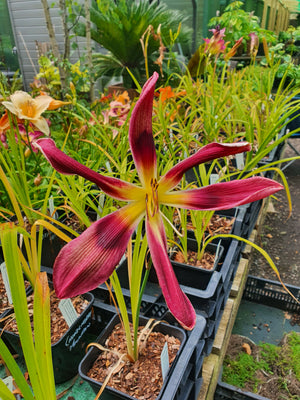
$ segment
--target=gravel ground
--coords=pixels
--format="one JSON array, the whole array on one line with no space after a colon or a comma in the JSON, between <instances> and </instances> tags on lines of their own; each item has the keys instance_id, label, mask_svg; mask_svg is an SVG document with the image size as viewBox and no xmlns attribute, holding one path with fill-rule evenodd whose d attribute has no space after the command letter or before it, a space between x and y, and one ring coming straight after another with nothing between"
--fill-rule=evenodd
<instances>
[{"instance_id":1,"label":"gravel ground","mask_svg":"<svg viewBox=\"0 0 300 400\"><path fill-rule=\"evenodd\" d=\"M300 286L300 159L295 161L289 166L284 171L290 189L293 207L291 216L289 217L287 197L284 191L277 194L277 200L272 200L273 212L268 212L265 219L260 235L257 240L257 243L266 250L276 264L284 283ZM277 280L275 275L263 257L255 253L249 274L269 279ZM286 145L282 158L295 156L296 155L290 147ZM300 139L290 139L291 142L300 153Z\"/></svg>"}]
</instances>

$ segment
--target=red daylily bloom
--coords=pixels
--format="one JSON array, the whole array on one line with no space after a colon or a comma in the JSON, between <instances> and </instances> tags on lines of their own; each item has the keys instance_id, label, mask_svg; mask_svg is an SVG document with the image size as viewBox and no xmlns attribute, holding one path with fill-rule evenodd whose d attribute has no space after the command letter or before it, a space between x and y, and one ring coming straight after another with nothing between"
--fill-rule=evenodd
<instances>
[{"instance_id":1,"label":"red daylily bloom","mask_svg":"<svg viewBox=\"0 0 300 400\"><path fill-rule=\"evenodd\" d=\"M206 43L204 51L210 54L211 55L217 55L224 52L226 48L226 45L224 39L223 39L225 35L225 28L221 29L219 27L215 27L217 28L209 30L213 33L213 35L209 40L208 38L204 39L205 43Z\"/></svg>"},{"instance_id":2,"label":"red daylily bloom","mask_svg":"<svg viewBox=\"0 0 300 400\"><path fill-rule=\"evenodd\" d=\"M38 139L35 143L56 170L65 174L77 174L97 184L105 193L114 198L128 201L128 205L106 216L93 224L77 238L68 243L60 252L55 262L53 270L54 287L59 297L71 297L95 288L109 278L125 251L130 237L143 217L146 219L146 233L153 262L162 291L169 309L185 329L191 329L195 326L196 316L192 304L180 288L167 254L167 241L160 209L160 204L203 210L217 210L233 207L263 198L282 189L282 185L269 179L257 177L239 181L220 183L192 190L173 191L187 170L200 164L214 159L250 150L250 145L246 143L223 144L213 143L206 145L193 155L174 166L161 178L157 177L157 161L152 129L152 112L154 92L158 74L154 73L146 83L132 113L129 130L129 141L133 157L141 183L139 186L97 173L71 158L57 148L53 140L48 138Z\"/></svg>"}]
</instances>

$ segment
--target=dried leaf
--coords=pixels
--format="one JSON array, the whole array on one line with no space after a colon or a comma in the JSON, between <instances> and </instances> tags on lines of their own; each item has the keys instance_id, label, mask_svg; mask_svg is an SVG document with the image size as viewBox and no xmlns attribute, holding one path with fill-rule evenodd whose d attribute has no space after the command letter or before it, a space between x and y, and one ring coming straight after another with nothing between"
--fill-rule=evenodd
<instances>
[{"instance_id":1,"label":"dried leaf","mask_svg":"<svg viewBox=\"0 0 300 400\"><path fill-rule=\"evenodd\" d=\"M251 348L249 344L247 343L243 343L242 347L245 352L249 355L251 355Z\"/></svg>"}]
</instances>

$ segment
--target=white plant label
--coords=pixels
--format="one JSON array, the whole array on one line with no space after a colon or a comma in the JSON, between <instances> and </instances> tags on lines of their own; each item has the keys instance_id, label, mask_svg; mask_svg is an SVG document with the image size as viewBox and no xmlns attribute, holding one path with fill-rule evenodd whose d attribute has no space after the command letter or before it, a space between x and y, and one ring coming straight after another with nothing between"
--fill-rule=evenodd
<instances>
[{"instance_id":1,"label":"white plant label","mask_svg":"<svg viewBox=\"0 0 300 400\"><path fill-rule=\"evenodd\" d=\"M240 153L235 155L236 159L237 169L242 170L244 169L244 153Z\"/></svg>"},{"instance_id":2,"label":"white plant label","mask_svg":"<svg viewBox=\"0 0 300 400\"><path fill-rule=\"evenodd\" d=\"M99 197L99 201L98 208L99 212L98 216L97 214L97 219L98 221L101 217L101 215L99 215L100 214L102 214L105 201L105 194L101 193Z\"/></svg>"},{"instance_id":3,"label":"white plant label","mask_svg":"<svg viewBox=\"0 0 300 400\"><path fill-rule=\"evenodd\" d=\"M210 176L210 184L213 184L217 182L219 178L219 175L217 174L212 173Z\"/></svg>"},{"instance_id":4,"label":"white plant label","mask_svg":"<svg viewBox=\"0 0 300 400\"><path fill-rule=\"evenodd\" d=\"M49 207L50 216L55 219L55 214L54 201L53 196L50 196L48 203Z\"/></svg>"},{"instance_id":5,"label":"white plant label","mask_svg":"<svg viewBox=\"0 0 300 400\"><path fill-rule=\"evenodd\" d=\"M6 291L7 296L8 300L8 301L11 305L13 304L11 292L8 275L7 272L6 266L5 262L3 262L0 267L1 272L2 276L2 277Z\"/></svg>"},{"instance_id":6,"label":"white plant label","mask_svg":"<svg viewBox=\"0 0 300 400\"><path fill-rule=\"evenodd\" d=\"M105 164L108 172L112 172L111 166L108 160Z\"/></svg>"},{"instance_id":7,"label":"white plant label","mask_svg":"<svg viewBox=\"0 0 300 400\"><path fill-rule=\"evenodd\" d=\"M64 299L59 302L59 308L66 322L69 327L75 322L78 317L77 313L74 307L70 298L66 299Z\"/></svg>"},{"instance_id":8,"label":"white plant label","mask_svg":"<svg viewBox=\"0 0 300 400\"><path fill-rule=\"evenodd\" d=\"M14 388L13 383L13 377L11 376L7 376L6 378L2 379L2 381L11 392L13 392ZM2 397L0 397L0 400L2 400Z\"/></svg>"},{"instance_id":9,"label":"white plant label","mask_svg":"<svg viewBox=\"0 0 300 400\"><path fill-rule=\"evenodd\" d=\"M168 345L166 341L165 344L162 350L160 358L161 360L161 365L162 375L163 381L164 381L167 375L169 368L169 362Z\"/></svg>"}]
</instances>

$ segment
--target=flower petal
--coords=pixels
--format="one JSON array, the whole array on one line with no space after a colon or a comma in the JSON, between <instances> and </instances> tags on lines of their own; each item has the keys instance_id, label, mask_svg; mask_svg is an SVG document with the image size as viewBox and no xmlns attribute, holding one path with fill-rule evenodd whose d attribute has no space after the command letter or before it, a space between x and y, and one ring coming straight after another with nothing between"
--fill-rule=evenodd
<instances>
[{"instance_id":1,"label":"flower petal","mask_svg":"<svg viewBox=\"0 0 300 400\"><path fill-rule=\"evenodd\" d=\"M67 155L57 148L54 141L49 138L42 138L33 142L33 145L41 151L52 166L59 172L65 174L77 174L89 180L97 185L107 194L114 198L122 200L131 201L138 200L145 197L144 190L130 183L115 178L102 175L83 165Z\"/></svg>"},{"instance_id":2,"label":"flower petal","mask_svg":"<svg viewBox=\"0 0 300 400\"><path fill-rule=\"evenodd\" d=\"M238 142L236 143L211 143L203 147L195 153L195 154L180 162L172 168L160 179L159 186L161 191L165 192L172 189L179 183L182 178L184 173L188 170L200 164L216 159L230 155L232 155L250 150L250 144L247 142Z\"/></svg>"},{"instance_id":3,"label":"flower petal","mask_svg":"<svg viewBox=\"0 0 300 400\"><path fill-rule=\"evenodd\" d=\"M41 115L42 113L48 109L53 99L50 96L46 95L40 95L33 99L36 108L36 112L37 116Z\"/></svg>"},{"instance_id":4,"label":"flower petal","mask_svg":"<svg viewBox=\"0 0 300 400\"><path fill-rule=\"evenodd\" d=\"M13 104L15 108L21 110L24 104L29 103L27 102L31 103L32 102L32 98L27 92L21 91L17 91L10 95L10 98L12 104ZM4 101L3 104L5 103Z\"/></svg>"},{"instance_id":5,"label":"flower petal","mask_svg":"<svg viewBox=\"0 0 300 400\"><path fill-rule=\"evenodd\" d=\"M140 220L143 215L143 203L132 203L111 214L106 216L93 224L77 238L73 240L62 248L55 261L53 269L53 280L55 290L59 298L66 298L75 296L86 292L95 288L100 284L107 280L120 260L125 251L129 239Z\"/></svg>"},{"instance_id":6,"label":"flower petal","mask_svg":"<svg viewBox=\"0 0 300 400\"><path fill-rule=\"evenodd\" d=\"M149 184L151 179L156 177L156 154L152 131L152 115L155 84L158 78L158 74L155 72L151 78L147 81L142 90L140 97L135 106L132 112L129 128L129 141L133 157L139 176L141 183L145 187Z\"/></svg>"},{"instance_id":7,"label":"flower petal","mask_svg":"<svg viewBox=\"0 0 300 400\"><path fill-rule=\"evenodd\" d=\"M69 101L67 102L59 100L54 99L51 97L45 94L43 95L41 95L35 98L35 100L40 102L40 101L44 99L39 100L41 99L39 98L46 98L48 99L49 105L47 106L47 110L55 110L65 105L71 104L71 102Z\"/></svg>"},{"instance_id":8,"label":"flower petal","mask_svg":"<svg viewBox=\"0 0 300 400\"><path fill-rule=\"evenodd\" d=\"M33 120L32 121L32 122L38 129L40 131L46 135L49 135L50 133L49 125L48 124L45 118L41 117L37 118L39 119Z\"/></svg>"},{"instance_id":9,"label":"flower petal","mask_svg":"<svg viewBox=\"0 0 300 400\"><path fill-rule=\"evenodd\" d=\"M10 126L10 123L7 112L6 110L5 112L0 119L0 132L3 132L7 130Z\"/></svg>"},{"instance_id":10,"label":"flower petal","mask_svg":"<svg viewBox=\"0 0 300 400\"><path fill-rule=\"evenodd\" d=\"M168 307L174 316L185 329L191 330L195 326L196 318L195 311L190 301L182 291L180 287L167 253L166 237L162 220L158 212L152 216L147 216L146 223L146 229L149 247L154 266L156 271L157 277Z\"/></svg>"},{"instance_id":11,"label":"flower petal","mask_svg":"<svg viewBox=\"0 0 300 400\"><path fill-rule=\"evenodd\" d=\"M201 210L218 210L227 209L259 200L275 193L278 191L284 189L282 185L275 181L267 178L259 177L253 177L253 178L217 183L202 188L168 193L161 195L160 202L164 204L182 208Z\"/></svg>"},{"instance_id":12,"label":"flower petal","mask_svg":"<svg viewBox=\"0 0 300 400\"><path fill-rule=\"evenodd\" d=\"M51 101L52 100L50 96L39 96L35 99L30 96L27 92L21 91L17 91L10 96L11 102L3 102L4 106L9 109L12 113L16 114L20 119L26 119L32 121L38 120L41 115L48 107Z\"/></svg>"},{"instance_id":13,"label":"flower petal","mask_svg":"<svg viewBox=\"0 0 300 400\"><path fill-rule=\"evenodd\" d=\"M16 108L13 103L12 103L8 101L3 101L2 104L3 105L12 113L16 115L18 114L18 112Z\"/></svg>"}]
</instances>

